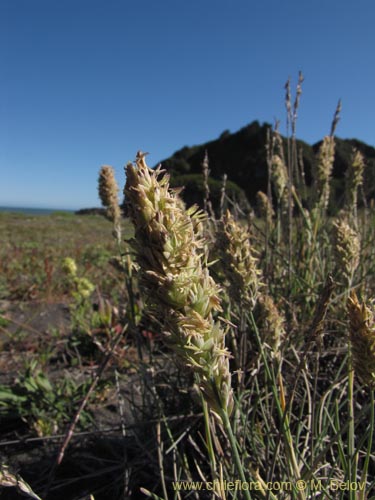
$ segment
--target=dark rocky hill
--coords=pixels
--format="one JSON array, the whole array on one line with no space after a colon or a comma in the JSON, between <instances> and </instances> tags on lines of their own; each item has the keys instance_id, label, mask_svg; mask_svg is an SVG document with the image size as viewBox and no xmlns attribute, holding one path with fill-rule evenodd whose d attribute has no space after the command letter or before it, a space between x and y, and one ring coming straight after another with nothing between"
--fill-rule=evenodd
<instances>
[{"instance_id":1,"label":"dark rocky hill","mask_svg":"<svg viewBox=\"0 0 375 500\"><path fill-rule=\"evenodd\" d=\"M185 190L185 201L189 204L197 201L197 192L201 192L201 186L197 187L202 177L202 164L206 150L209 158L210 174L213 180L220 181L225 172L232 183L232 190L236 184L240 193L242 189L249 203L253 203L257 191L261 190L265 192L267 188L267 173L266 150L267 131L270 127L268 123L261 124L256 121L234 133L227 131L223 132L218 139L203 144L190 147L186 146L176 152L170 157L161 161L162 166L171 174L171 185L184 185L188 175L190 187ZM353 147L357 148L366 157L366 180L364 184L365 192L367 198L375 197L375 148L368 145L356 139L342 139L336 138L336 153L333 174L333 203L339 202L343 191L345 171L350 163ZM297 145L298 150L303 159L306 181L309 186L312 181L312 173L320 143L310 145L305 142L298 140ZM193 183L195 177L197 184L194 190Z\"/></svg>"}]
</instances>

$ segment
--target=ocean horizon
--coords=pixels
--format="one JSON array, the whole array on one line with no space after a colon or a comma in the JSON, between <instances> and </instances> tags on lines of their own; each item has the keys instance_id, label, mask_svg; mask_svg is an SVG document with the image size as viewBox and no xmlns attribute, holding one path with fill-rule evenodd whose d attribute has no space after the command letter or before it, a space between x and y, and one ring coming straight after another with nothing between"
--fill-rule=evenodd
<instances>
[{"instance_id":1,"label":"ocean horizon","mask_svg":"<svg viewBox=\"0 0 375 500\"><path fill-rule=\"evenodd\" d=\"M60 212L73 213L77 210L70 209L50 208L25 207L13 206L0 206L0 212L21 213L28 215L49 215L55 212Z\"/></svg>"}]
</instances>

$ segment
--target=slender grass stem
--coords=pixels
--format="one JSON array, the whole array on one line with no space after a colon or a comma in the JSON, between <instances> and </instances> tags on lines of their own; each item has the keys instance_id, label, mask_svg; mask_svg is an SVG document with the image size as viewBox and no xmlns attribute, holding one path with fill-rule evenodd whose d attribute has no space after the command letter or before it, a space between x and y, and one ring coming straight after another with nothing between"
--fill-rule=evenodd
<instances>
[{"instance_id":1,"label":"slender grass stem","mask_svg":"<svg viewBox=\"0 0 375 500\"><path fill-rule=\"evenodd\" d=\"M363 486L363 489L360 494L359 500L366 500L366 486L368 470L373 440L375 420L374 415L374 392L373 388L370 392L370 410L369 431L368 442L367 447L365 461L362 473L361 482Z\"/></svg>"},{"instance_id":2,"label":"slender grass stem","mask_svg":"<svg viewBox=\"0 0 375 500\"><path fill-rule=\"evenodd\" d=\"M211 475L213 480L217 479L216 464L216 460L215 453L212 441L210 423L210 416L207 403L202 396L201 399L203 410L205 430L206 444L211 470Z\"/></svg>"},{"instance_id":3,"label":"slender grass stem","mask_svg":"<svg viewBox=\"0 0 375 500\"><path fill-rule=\"evenodd\" d=\"M238 448L238 444L234 435L228 414L226 410L222 409L220 412L220 416L222 420L225 431L230 443L233 457L238 474L239 473L241 481L245 484L247 481L242 462L239 453ZM243 491L245 500L251 500L251 496L248 490L244 489Z\"/></svg>"},{"instance_id":4,"label":"slender grass stem","mask_svg":"<svg viewBox=\"0 0 375 500\"><path fill-rule=\"evenodd\" d=\"M349 351L348 364L349 362L348 385L348 415L349 421L348 444L348 451L349 455L348 460L348 480L351 482L356 480L356 468L355 445L354 422L354 404L353 397L354 377L354 373L352 363L352 356ZM350 488L349 495L350 500L355 500L356 492Z\"/></svg>"}]
</instances>

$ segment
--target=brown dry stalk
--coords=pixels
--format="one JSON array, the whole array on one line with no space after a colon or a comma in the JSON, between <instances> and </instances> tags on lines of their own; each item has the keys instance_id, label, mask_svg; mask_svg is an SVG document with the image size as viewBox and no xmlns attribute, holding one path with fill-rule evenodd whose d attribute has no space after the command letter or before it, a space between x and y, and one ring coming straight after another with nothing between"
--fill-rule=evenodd
<instances>
[{"instance_id":1,"label":"brown dry stalk","mask_svg":"<svg viewBox=\"0 0 375 500\"><path fill-rule=\"evenodd\" d=\"M342 107L341 100L341 98L338 102L334 115L331 126L331 129L330 136L333 137L335 133L337 125L340 119L340 115Z\"/></svg>"}]
</instances>

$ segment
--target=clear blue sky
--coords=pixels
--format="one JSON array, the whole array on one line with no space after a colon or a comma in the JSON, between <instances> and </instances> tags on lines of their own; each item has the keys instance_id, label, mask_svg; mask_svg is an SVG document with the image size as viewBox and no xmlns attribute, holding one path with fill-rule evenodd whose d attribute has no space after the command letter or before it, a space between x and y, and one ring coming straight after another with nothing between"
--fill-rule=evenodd
<instances>
[{"instance_id":1,"label":"clear blue sky","mask_svg":"<svg viewBox=\"0 0 375 500\"><path fill-rule=\"evenodd\" d=\"M356 137L374 146L375 100L375 0L158 0L0 0L0 205L70 208L98 206L97 179L100 165L109 164L115 167L120 187L124 184L123 164L134 159L137 149L150 151L149 162L152 166L181 147L217 138L224 129L235 131L256 119L272 123L276 117L284 124L284 83L290 75L295 86L299 69L304 73L305 79L296 136L309 142L315 142L327 134L338 99L342 99L343 109L336 135L345 138Z\"/></svg>"}]
</instances>

